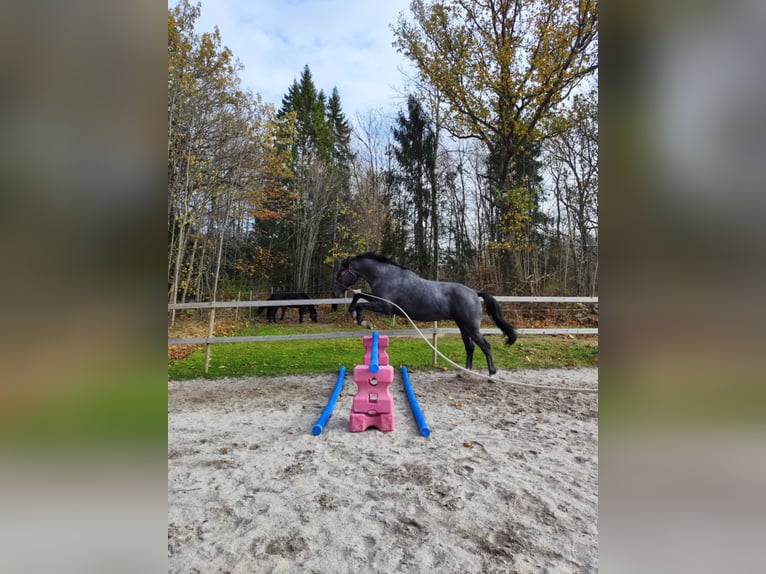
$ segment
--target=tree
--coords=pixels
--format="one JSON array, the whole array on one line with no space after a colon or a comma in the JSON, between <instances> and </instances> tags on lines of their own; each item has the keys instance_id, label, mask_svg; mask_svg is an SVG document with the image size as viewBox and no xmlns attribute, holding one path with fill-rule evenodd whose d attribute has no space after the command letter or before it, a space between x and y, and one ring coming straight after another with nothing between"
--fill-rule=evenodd
<instances>
[{"instance_id":1,"label":"tree","mask_svg":"<svg viewBox=\"0 0 766 574\"><path fill-rule=\"evenodd\" d=\"M412 248L408 258L416 271L426 276L435 277L438 261L436 261L439 232L437 202L438 188L436 179L437 139L430 122L416 98L411 94L407 101L407 114L399 112L396 124L393 130L395 144L394 155L399 167L399 175L397 179L403 192L411 203L413 209L412 218L413 239Z\"/></svg>"},{"instance_id":2,"label":"tree","mask_svg":"<svg viewBox=\"0 0 766 574\"><path fill-rule=\"evenodd\" d=\"M326 116L326 120L331 133L332 148L331 155L334 164L341 170L349 171L349 162L352 157L350 147L352 130L342 110L342 106L340 96L336 86L334 87L330 97L327 102Z\"/></svg>"},{"instance_id":3,"label":"tree","mask_svg":"<svg viewBox=\"0 0 766 574\"><path fill-rule=\"evenodd\" d=\"M214 155L221 149L220 140L224 132L223 125L229 121L222 112L234 103L238 96L235 69L231 52L222 46L217 28L213 33L199 35L194 32L194 24L200 13L200 5L192 6L185 0L168 12L168 200L169 248L168 258L169 300L174 301L178 296L185 260L187 265L187 282L183 287L184 293L188 289L197 247L202 244L202 253L209 244L202 236L215 234L209 217L218 211L210 205L218 202L218 186L228 169L218 169ZM187 253L189 240L193 235L194 239L190 258Z\"/></svg>"},{"instance_id":4,"label":"tree","mask_svg":"<svg viewBox=\"0 0 766 574\"><path fill-rule=\"evenodd\" d=\"M334 88L329 102L322 90L317 90L309 69L306 65L299 80L295 80L284 97L278 114L281 118L294 114L296 139L291 144L291 166L293 177L291 184L294 199L290 249L294 262L291 288L303 291L312 291L312 286L323 283L321 271L326 262L319 248L329 249L333 242L332 237L342 199L347 197L349 187L350 129L343 113L338 91Z\"/></svg>"},{"instance_id":5,"label":"tree","mask_svg":"<svg viewBox=\"0 0 766 574\"><path fill-rule=\"evenodd\" d=\"M239 272L246 274L266 273L266 269L255 267L272 258L251 241L262 221L279 219L286 210L285 198L290 196L284 184L290 178L283 149L295 136L288 124L276 120L273 106L264 104L260 97L241 90L237 73L240 68L229 49L223 46L219 31L201 34L195 33L194 26L201 7L182 0L176 7L168 10L168 270L169 302L192 295L199 299L205 298L216 299L220 278Z\"/></svg>"},{"instance_id":6,"label":"tree","mask_svg":"<svg viewBox=\"0 0 766 574\"><path fill-rule=\"evenodd\" d=\"M390 126L380 113L370 111L364 116L357 116L353 133L353 142L355 150L351 164L351 181L350 200L342 207L343 223L339 228L341 232L331 252L333 261L365 251L381 251L394 255L398 253L387 244L387 231L392 222L398 221L397 215L392 212L392 200L390 170Z\"/></svg>"},{"instance_id":7,"label":"tree","mask_svg":"<svg viewBox=\"0 0 766 574\"><path fill-rule=\"evenodd\" d=\"M338 91L335 86L327 103L326 118L331 132L332 140L331 162L337 183L335 207L329 213L326 225L327 229L323 236L323 243L321 247L324 257L320 263L332 273L335 268L326 266L333 264L337 250L342 241L342 229L349 229L349 213L347 207L351 201L351 184L354 155L351 150L351 143L353 131L342 110L341 99ZM328 276L326 281L321 281L328 284L333 278Z\"/></svg>"},{"instance_id":8,"label":"tree","mask_svg":"<svg viewBox=\"0 0 766 574\"><path fill-rule=\"evenodd\" d=\"M438 93L445 106L443 125L454 137L481 139L488 152L487 176L492 201L505 235L502 247L509 254L516 249L518 218L526 211L522 206L532 200L514 178L515 164L533 153L533 146L542 140L541 125L587 76L597 69L597 2L590 0L413 0L411 6L412 22L402 15L393 29L396 37L395 46L415 64L424 86ZM521 271L517 261L509 256L508 263L516 263L517 279Z\"/></svg>"},{"instance_id":9,"label":"tree","mask_svg":"<svg viewBox=\"0 0 766 574\"><path fill-rule=\"evenodd\" d=\"M475 228L470 222L470 213L479 207L475 192L478 182L473 178L470 164L472 151L466 145L457 145L446 157L450 158L448 176L445 182L446 199L445 230L447 238L444 261L446 265L447 275L453 280L463 283L469 282L469 271L475 263L476 247L479 243ZM455 142L461 144L465 142Z\"/></svg>"},{"instance_id":10,"label":"tree","mask_svg":"<svg viewBox=\"0 0 766 574\"><path fill-rule=\"evenodd\" d=\"M595 89L587 93L575 96L569 110L553 124L557 134L550 138L546 143L555 200L559 214L563 206L563 216L558 218L568 226L565 234L559 229L557 234L559 242L567 245L566 262L571 253L575 274L575 289L578 295L592 295L596 293L598 258L598 114ZM568 264L565 262L563 282L567 283ZM561 240L566 235L566 241Z\"/></svg>"}]
</instances>

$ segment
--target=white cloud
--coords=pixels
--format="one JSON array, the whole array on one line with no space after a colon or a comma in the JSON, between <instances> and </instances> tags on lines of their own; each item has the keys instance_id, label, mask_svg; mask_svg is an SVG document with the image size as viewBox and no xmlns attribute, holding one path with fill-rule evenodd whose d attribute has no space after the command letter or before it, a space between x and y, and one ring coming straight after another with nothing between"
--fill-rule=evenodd
<instances>
[{"instance_id":1,"label":"white cloud","mask_svg":"<svg viewBox=\"0 0 766 574\"><path fill-rule=\"evenodd\" d=\"M409 67L408 61L391 46L394 38L390 25L395 23L400 12L408 13L409 0L374 1L370 0L209 0L202 3L202 14L197 23L197 31L211 31L216 24L221 32L223 45L227 45L246 68L239 73L244 87L261 94L265 100L279 106L284 93L308 64L317 87L329 94L334 86L338 88L346 115L352 118L371 109L385 108L394 109L400 104L400 91L404 81L401 70Z\"/></svg>"}]
</instances>

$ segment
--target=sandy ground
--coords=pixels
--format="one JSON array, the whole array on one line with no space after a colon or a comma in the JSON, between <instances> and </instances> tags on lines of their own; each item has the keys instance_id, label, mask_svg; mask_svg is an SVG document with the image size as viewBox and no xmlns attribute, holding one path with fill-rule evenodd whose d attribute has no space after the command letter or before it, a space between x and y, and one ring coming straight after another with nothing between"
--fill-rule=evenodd
<instances>
[{"instance_id":1,"label":"sandy ground","mask_svg":"<svg viewBox=\"0 0 766 574\"><path fill-rule=\"evenodd\" d=\"M322 375L168 382L168 549L170 573L263 573L450 572L461 573L526 572L597 572L598 461L597 395L520 389L500 382L446 373L409 373L432 435L425 439L418 431L397 369L392 389L397 429L386 434L372 427L363 433L349 433L349 417L355 386L350 365L341 397L322 435L314 436L310 432L331 394L336 376ZM596 369L565 370L499 372L503 378L532 383L596 387Z\"/></svg>"}]
</instances>

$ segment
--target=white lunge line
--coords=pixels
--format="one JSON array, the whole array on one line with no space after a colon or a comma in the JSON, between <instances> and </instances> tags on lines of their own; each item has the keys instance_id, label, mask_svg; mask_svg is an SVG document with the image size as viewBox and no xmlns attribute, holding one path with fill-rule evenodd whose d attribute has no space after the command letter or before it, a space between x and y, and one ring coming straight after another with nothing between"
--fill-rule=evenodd
<instances>
[{"instance_id":1,"label":"white lunge line","mask_svg":"<svg viewBox=\"0 0 766 574\"><path fill-rule=\"evenodd\" d=\"M509 380L491 375L485 375L479 372L469 370L456 363L436 348L420 330L416 324L402 308L394 302L370 293L363 292L360 290L353 290L353 292L368 297L374 298L388 303L396 307L411 324L425 342L435 352L449 363L458 369L474 376L482 377L490 380L527 388L554 391L560 391L582 393L598 393L598 389L583 387L567 387L540 385Z\"/></svg>"}]
</instances>

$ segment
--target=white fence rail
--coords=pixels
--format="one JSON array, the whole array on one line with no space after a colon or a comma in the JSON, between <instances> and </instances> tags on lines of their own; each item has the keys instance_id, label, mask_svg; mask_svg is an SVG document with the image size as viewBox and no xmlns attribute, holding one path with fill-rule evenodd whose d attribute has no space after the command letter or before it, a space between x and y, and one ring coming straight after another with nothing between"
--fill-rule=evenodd
<instances>
[{"instance_id":1,"label":"white fence rail","mask_svg":"<svg viewBox=\"0 0 766 574\"><path fill-rule=\"evenodd\" d=\"M193 309L228 308L267 307L276 307L288 305L303 305L312 304L316 305L339 304L351 304L352 298L318 298L316 299L303 299L281 300L224 301L206 302L176 303L168 305L168 310ZM598 297L549 297L527 296L494 296L498 302L523 302L542 303L546 302L577 303L585 303L598 304Z\"/></svg>"},{"instance_id":2,"label":"white fence rail","mask_svg":"<svg viewBox=\"0 0 766 574\"><path fill-rule=\"evenodd\" d=\"M213 344L234 343L251 343L291 340L337 339L346 338L359 338L362 331L350 331L306 334L214 337L215 309L293 306L294 305L342 305L351 303L352 298L319 298L315 299L297 299L268 301L264 300L242 301L223 301L168 304L168 310L197 309L210 309L208 335L207 337L168 338L168 345L201 344L206 345L204 371L208 372L211 348ZM598 304L598 297L546 297L524 296L496 296L496 300L501 303L579 303ZM518 328L517 334L531 334L554 335L562 334L583 335L598 335L598 328ZM436 347L438 336L448 334L459 334L459 328L440 328L435 321L434 326L420 329L423 334L431 336L432 342ZM384 334L394 337L407 337L418 336L416 329L378 329ZM498 328L481 329L484 335L503 334Z\"/></svg>"}]
</instances>

